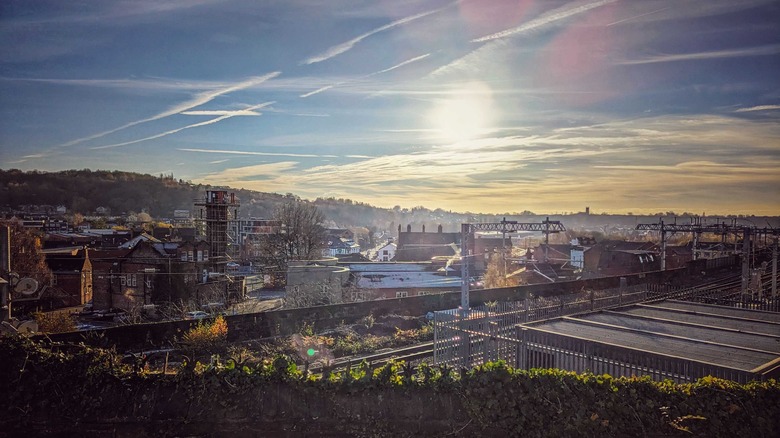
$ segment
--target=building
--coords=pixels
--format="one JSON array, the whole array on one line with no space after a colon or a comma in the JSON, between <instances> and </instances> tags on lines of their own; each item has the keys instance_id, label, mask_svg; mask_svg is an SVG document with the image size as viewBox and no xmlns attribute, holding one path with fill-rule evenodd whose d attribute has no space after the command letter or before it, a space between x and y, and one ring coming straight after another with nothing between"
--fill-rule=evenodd
<instances>
[{"instance_id":1,"label":"building","mask_svg":"<svg viewBox=\"0 0 780 438\"><path fill-rule=\"evenodd\" d=\"M48 286L46 293L41 299L48 302L38 304L45 309L50 309L66 307L81 306L92 300L93 292L93 269L88 249L83 247L72 247L68 248L43 249L46 263L52 272L51 282Z\"/></svg>"},{"instance_id":2,"label":"building","mask_svg":"<svg viewBox=\"0 0 780 438\"><path fill-rule=\"evenodd\" d=\"M447 271L439 271L438 266L430 262L388 263L374 263L349 263L349 269L352 275L351 280L352 286L357 289L356 294L361 298L354 301L393 298L401 298L456 291L460 290L462 281L458 272L453 275L446 275Z\"/></svg>"},{"instance_id":3,"label":"building","mask_svg":"<svg viewBox=\"0 0 780 438\"><path fill-rule=\"evenodd\" d=\"M377 249L376 255L375 257L375 261L386 262L394 260L397 247L397 244L393 242L390 242Z\"/></svg>"},{"instance_id":4,"label":"building","mask_svg":"<svg viewBox=\"0 0 780 438\"><path fill-rule=\"evenodd\" d=\"M327 242L326 241L327 246L323 251L324 255L334 257L343 255L356 254L360 254L360 246L356 243L354 241L343 238L344 237L329 236Z\"/></svg>"},{"instance_id":5,"label":"building","mask_svg":"<svg viewBox=\"0 0 780 438\"><path fill-rule=\"evenodd\" d=\"M519 368L557 368L578 372L607 373L615 377L648 375L657 380L669 379L676 382L690 382L709 375L745 383L751 380L763 380L780 377L780 314L739 308L689 302L666 300L610 310L605 310L526 324L518 333L519 343L517 362Z\"/></svg>"},{"instance_id":6,"label":"building","mask_svg":"<svg viewBox=\"0 0 780 438\"><path fill-rule=\"evenodd\" d=\"M424 224L421 231L412 231L411 225L407 225L406 231L402 232L401 226L399 224L395 260L400 262L429 261L435 257L440 256L452 257L456 254L460 245L461 236L459 232L453 233L444 233L441 225L438 226L437 233L426 232Z\"/></svg>"},{"instance_id":7,"label":"building","mask_svg":"<svg viewBox=\"0 0 780 438\"><path fill-rule=\"evenodd\" d=\"M338 261L334 256L318 260L306 261L289 261L287 269L287 283L285 289L286 296L285 301L285 307L308 307L317 305L341 303L347 301L353 301L350 296L345 296L345 290L348 285L350 271L348 267L338 265Z\"/></svg>"}]
</instances>

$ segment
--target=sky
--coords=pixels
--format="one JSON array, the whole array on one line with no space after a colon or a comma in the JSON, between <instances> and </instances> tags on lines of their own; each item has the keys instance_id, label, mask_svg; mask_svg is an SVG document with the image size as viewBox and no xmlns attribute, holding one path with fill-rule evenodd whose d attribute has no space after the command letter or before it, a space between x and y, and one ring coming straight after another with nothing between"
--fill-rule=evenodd
<instances>
[{"instance_id":1,"label":"sky","mask_svg":"<svg viewBox=\"0 0 780 438\"><path fill-rule=\"evenodd\" d=\"M185 181L301 196L347 198L381 207L428 207L463 212L568 212L651 213L667 211L719 214L780 215L780 0L373 0L87 0L81 1L3 0L0 9L0 168L48 171L88 168L171 175Z\"/></svg>"}]
</instances>

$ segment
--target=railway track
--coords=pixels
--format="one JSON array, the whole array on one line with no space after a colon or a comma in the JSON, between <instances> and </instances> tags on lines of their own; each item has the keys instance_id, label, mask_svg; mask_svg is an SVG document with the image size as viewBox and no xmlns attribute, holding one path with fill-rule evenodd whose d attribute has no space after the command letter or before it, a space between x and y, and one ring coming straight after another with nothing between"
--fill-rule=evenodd
<instances>
[{"instance_id":1,"label":"railway track","mask_svg":"<svg viewBox=\"0 0 780 438\"><path fill-rule=\"evenodd\" d=\"M433 342L431 341L394 349L387 351L365 355L340 358L333 361L330 364L331 371L342 371L352 366L366 361L372 369L380 367L391 361L397 361L401 360L407 363L418 363L433 358ZM318 374L322 373L324 366L318 362L308 367L309 373Z\"/></svg>"}]
</instances>

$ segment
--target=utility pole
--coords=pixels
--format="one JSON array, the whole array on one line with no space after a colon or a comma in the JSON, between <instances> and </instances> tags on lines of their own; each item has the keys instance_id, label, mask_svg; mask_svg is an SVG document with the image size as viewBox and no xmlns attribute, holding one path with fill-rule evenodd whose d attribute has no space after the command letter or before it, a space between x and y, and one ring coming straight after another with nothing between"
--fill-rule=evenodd
<instances>
[{"instance_id":1,"label":"utility pole","mask_svg":"<svg viewBox=\"0 0 780 438\"><path fill-rule=\"evenodd\" d=\"M461 296L461 311L464 317L468 314L469 308L469 277L468 256L470 246L468 242L471 232L471 228L469 224L463 223L461 229L461 271L462 275Z\"/></svg>"},{"instance_id":2,"label":"utility pole","mask_svg":"<svg viewBox=\"0 0 780 438\"><path fill-rule=\"evenodd\" d=\"M0 228L0 300L2 309L0 311L0 321L10 321L11 317L10 274L11 269L10 264L11 260L10 253L10 227L3 224Z\"/></svg>"},{"instance_id":3,"label":"utility pole","mask_svg":"<svg viewBox=\"0 0 780 438\"><path fill-rule=\"evenodd\" d=\"M741 291L743 295L748 293L750 274L750 262L751 240L751 231L750 227L744 227L743 232L742 264L742 284Z\"/></svg>"},{"instance_id":4,"label":"utility pole","mask_svg":"<svg viewBox=\"0 0 780 438\"><path fill-rule=\"evenodd\" d=\"M661 250L661 271L666 271L666 245L667 247L666 230L665 225L663 219L660 219L660 228Z\"/></svg>"},{"instance_id":5,"label":"utility pole","mask_svg":"<svg viewBox=\"0 0 780 438\"><path fill-rule=\"evenodd\" d=\"M776 236L774 239L772 255L772 272L771 295L773 300L777 299L777 270L778 248L778 239Z\"/></svg>"}]
</instances>

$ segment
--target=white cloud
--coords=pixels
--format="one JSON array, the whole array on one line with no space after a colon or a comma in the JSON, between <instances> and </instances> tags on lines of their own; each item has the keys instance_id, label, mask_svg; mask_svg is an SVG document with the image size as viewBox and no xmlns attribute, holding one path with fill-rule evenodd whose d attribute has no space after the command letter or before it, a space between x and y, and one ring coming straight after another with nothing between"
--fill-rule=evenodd
<instances>
[{"instance_id":1,"label":"white cloud","mask_svg":"<svg viewBox=\"0 0 780 438\"><path fill-rule=\"evenodd\" d=\"M135 140L101 146L93 147L90 149L98 150L112 148L134 144L163 137L177 133L184 130L210 125L237 116L230 111L230 114L226 114L213 119L198 123L167 131L154 135ZM265 103L249 107L244 111L250 111L264 107L272 104L276 102L268 102Z\"/></svg>"},{"instance_id":2,"label":"white cloud","mask_svg":"<svg viewBox=\"0 0 780 438\"><path fill-rule=\"evenodd\" d=\"M617 1L618 0L601 0L596 2L588 3L581 2L576 5L566 5L548 12L520 26L482 37L472 40L472 42L484 42L504 38L534 30L565 19L588 11L595 8Z\"/></svg>"},{"instance_id":3,"label":"white cloud","mask_svg":"<svg viewBox=\"0 0 780 438\"><path fill-rule=\"evenodd\" d=\"M216 90L201 93L189 100L181 103L172 107L167 110L150 117L128 123L117 128L95 134L90 136L77 139L60 145L64 147L70 146L103 137L134 126L168 117L191 109L205 104L222 95L260 85L260 84L277 76L282 72L273 72L263 76L253 77ZM112 145L110 146L119 146L125 144L137 143L138 141Z\"/></svg>"},{"instance_id":4,"label":"white cloud","mask_svg":"<svg viewBox=\"0 0 780 438\"><path fill-rule=\"evenodd\" d=\"M638 60L628 60L617 63L619 65L637 65L668 62L674 62L698 60L715 59L777 55L780 51L780 45L768 45L746 48L721 50L682 54L660 55Z\"/></svg>"},{"instance_id":5,"label":"white cloud","mask_svg":"<svg viewBox=\"0 0 780 438\"><path fill-rule=\"evenodd\" d=\"M322 53L304 60L302 63L307 65L324 61L332 58L348 51L361 41L373 35L430 15L439 12L445 8L433 10L410 16L394 21L386 25L379 27L343 43L331 47Z\"/></svg>"},{"instance_id":6,"label":"white cloud","mask_svg":"<svg viewBox=\"0 0 780 438\"><path fill-rule=\"evenodd\" d=\"M745 108L741 108L734 111L735 112L739 113L746 112L763 111L767 111L780 110L780 105L759 105L761 106L756 106Z\"/></svg>"},{"instance_id":7,"label":"white cloud","mask_svg":"<svg viewBox=\"0 0 780 438\"><path fill-rule=\"evenodd\" d=\"M177 150L185 152L207 153L216 154L244 155L247 156L267 156L284 157L307 158L338 158L334 155L302 154L288 153L274 153L250 151L228 150L215 150L205 149L183 148L178 148Z\"/></svg>"},{"instance_id":8,"label":"white cloud","mask_svg":"<svg viewBox=\"0 0 780 438\"><path fill-rule=\"evenodd\" d=\"M186 111L179 113L183 115L208 116L259 116L262 114L256 111L248 110L195 110L193 111Z\"/></svg>"}]
</instances>

